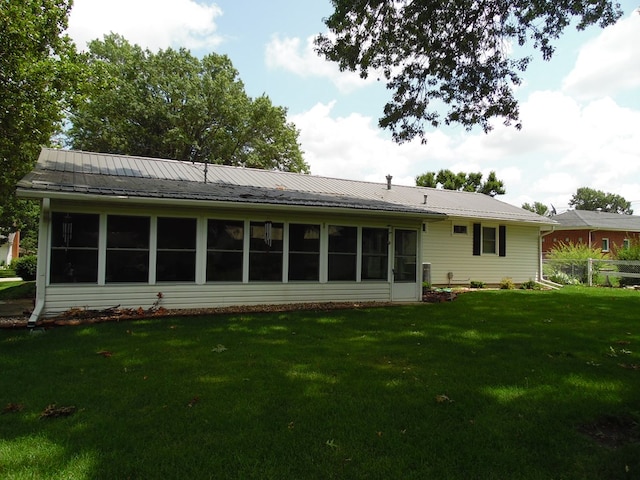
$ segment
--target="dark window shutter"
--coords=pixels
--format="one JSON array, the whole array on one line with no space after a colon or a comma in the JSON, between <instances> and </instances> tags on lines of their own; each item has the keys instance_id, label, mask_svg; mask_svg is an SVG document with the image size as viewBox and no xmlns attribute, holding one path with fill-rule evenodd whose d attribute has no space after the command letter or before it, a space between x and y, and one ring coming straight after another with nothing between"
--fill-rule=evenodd
<instances>
[{"instance_id":1,"label":"dark window shutter","mask_svg":"<svg viewBox=\"0 0 640 480\"><path fill-rule=\"evenodd\" d=\"M478 257L481 253L481 223L473 223L473 255Z\"/></svg>"},{"instance_id":2,"label":"dark window shutter","mask_svg":"<svg viewBox=\"0 0 640 480\"><path fill-rule=\"evenodd\" d=\"M506 256L506 226L504 225L500 225L499 228L499 256L504 257Z\"/></svg>"}]
</instances>

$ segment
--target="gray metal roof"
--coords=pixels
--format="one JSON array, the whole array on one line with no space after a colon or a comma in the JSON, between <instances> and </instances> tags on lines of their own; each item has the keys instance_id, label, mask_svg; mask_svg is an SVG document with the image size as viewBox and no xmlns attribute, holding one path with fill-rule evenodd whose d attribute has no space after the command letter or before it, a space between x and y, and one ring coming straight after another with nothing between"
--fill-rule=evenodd
<instances>
[{"instance_id":1,"label":"gray metal roof","mask_svg":"<svg viewBox=\"0 0 640 480\"><path fill-rule=\"evenodd\" d=\"M592 229L622 231L636 231L640 232L640 216L603 212L580 210L569 210L569 211L553 216L553 219L561 225L556 226L556 230L577 229Z\"/></svg>"},{"instance_id":2,"label":"gray metal roof","mask_svg":"<svg viewBox=\"0 0 640 480\"><path fill-rule=\"evenodd\" d=\"M386 184L315 176L311 175L214 165L208 165L205 184L204 165L172 160L44 148L41 152L36 167L18 183L19 193L25 197L43 197L50 192L150 198L182 199L225 202L343 208L413 214L475 218L553 225L553 221L483 194L430 188L395 185L388 189Z\"/></svg>"}]
</instances>

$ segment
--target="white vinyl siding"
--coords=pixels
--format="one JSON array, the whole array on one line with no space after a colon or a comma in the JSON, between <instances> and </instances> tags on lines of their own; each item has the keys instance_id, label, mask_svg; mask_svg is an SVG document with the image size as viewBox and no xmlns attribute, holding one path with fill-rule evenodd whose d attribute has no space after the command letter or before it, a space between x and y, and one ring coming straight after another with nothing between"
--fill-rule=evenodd
<instances>
[{"instance_id":1,"label":"white vinyl siding","mask_svg":"<svg viewBox=\"0 0 640 480\"><path fill-rule=\"evenodd\" d=\"M252 305L327 302L386 302L391 300L391 285L387 282L373 282L351 283L336 282L326 283L298 282L294 283L262 283L258 284L244 283L225 284L217 283L210 283L202 285L171 284L155 285L108 285L104 286L88 285L51 285L47 287L45 315L49 316L61 313L71 308L90 309L103 309L114 307L136 309L149 309L158 298L158 293L163 293L159 306L168 309L188 309L213 308L240 305Z\"/></svg>"},{"instance_id":2,"label":"white vinyl siding","mask_svg":"<svg viewBox=\"0 0 640 480\"><path fill-rule=\"evenodd\" d=\"M538 227L515 224L506 224L506 255L502 257L497 255L473 255L473 235L453 235L450 221L430 223L422 241L423 262L431 263L431 282L435 285L449 285L448 272L453 274L451 285L468 285L470 281L480 281L490 284L498 284L504 277L511 277L516 284L537 278L539 255L538 245L539 231ZM498 228L503 223L483 221L482 226Z\"/></svg>"}]
</instances>

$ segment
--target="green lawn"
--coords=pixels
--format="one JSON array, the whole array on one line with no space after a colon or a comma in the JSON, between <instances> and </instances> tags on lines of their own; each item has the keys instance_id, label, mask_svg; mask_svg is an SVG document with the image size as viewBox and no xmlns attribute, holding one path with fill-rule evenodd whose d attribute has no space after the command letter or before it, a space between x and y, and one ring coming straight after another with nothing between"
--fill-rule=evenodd
<instances>
[{"instance_id":1,"label":"green lawn","mask_svg":"<svg viewBox=\"0 0 640 480\"><path fill-rule=\"evenodd\" d=\"M9 330L0 331L0 436L0 478L7 479L618 479L640 478L640 317L640 292L605 289L568 288L558 291L477 291L461 295L454 302L371 309L172 318L51 329L43 333ZM615 446L604 446L582 432L604 419L618 427L613 434L601 426L601 440L610 440ZM60 414L75 412L66 416L42 416L52 403Z\"/></svg>"},{"instance_id":2,"label":"green lawn","mask_svg":"<svg viewBox=\"0 0 640 480\"><path fill-rule=\"evenodd\" d=\"M35 285L35 281L26 282L22 281L4 281L0 283L0 300L30 299L35 298L36 290Z\"/></svg>"}]
</instances>

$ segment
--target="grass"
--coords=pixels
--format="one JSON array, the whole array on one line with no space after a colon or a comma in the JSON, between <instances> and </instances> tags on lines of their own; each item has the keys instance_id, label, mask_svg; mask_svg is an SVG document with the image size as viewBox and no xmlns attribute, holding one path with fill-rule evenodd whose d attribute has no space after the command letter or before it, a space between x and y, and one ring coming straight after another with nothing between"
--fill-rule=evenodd
<instances>
[{"instance_id":1,"label":"grass","mask_svg":"<svg viewBox=\"0 0 640 480\"><path fill-rule=\"evenodd\" d=\"M605 289L568 288L555 292L519 291L479 291L465 294L450 303L353 310L170 318L52 329L40 334L13 330L0 331L0 408L7 410L0 418L0 478L9 479L213 478L218 479L390 479L627 479L640 477L640 438L637 425L628 434L636 439L606 448L579 430L603 417L640 421L640 371L631 367L640 364L639 292ZM56 418L40 417L51 403L59 407L77 407L74 414Z\"/></svg>"},{"instance_id":2,"label":"grass","mask_svg":"<svg viewBox=\"0 0 640 480\"><path fill-rule=\"evenodd\" d=\"M35 281L26 282L22 281L5 281L0 283L0 300L30 299L35 298L36 290L35 285Z\"/></svg>"},{"instance_id":3,"label":"grass","mask_svg":"<svg viewBox=\"0 0 640 480\"><path fill-rule=\"evenodd\" d=\"M16 277L16 275L15 270L7 268L0 268L0 278L9 278Z\"/></svg>"}]
</instances>

